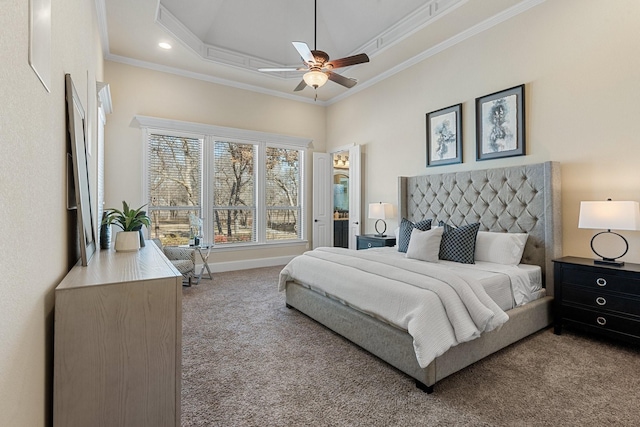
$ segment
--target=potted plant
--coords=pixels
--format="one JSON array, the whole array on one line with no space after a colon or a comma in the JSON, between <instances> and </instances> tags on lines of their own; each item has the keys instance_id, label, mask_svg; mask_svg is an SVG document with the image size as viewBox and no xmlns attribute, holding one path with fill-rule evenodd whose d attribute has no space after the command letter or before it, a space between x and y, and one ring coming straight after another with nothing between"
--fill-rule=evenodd
<instances>
[{"instance_id":1,"label":"potted plant","mask_svg":"<svg viewBox=\"0 0 640 427\"><path fill-rule=\"evenodd\" d=\"M137 209L130 209L127 203L123 201L123 210L112 208L108 209L102 220L102 225L109 225L114 224L123 229L116 234L115 246L115 250L124 252L133 251L137 251L140 247L140 230L142 226L150 226L150 219L142 209L145 205Z\"/></svg>"}]
</instances>

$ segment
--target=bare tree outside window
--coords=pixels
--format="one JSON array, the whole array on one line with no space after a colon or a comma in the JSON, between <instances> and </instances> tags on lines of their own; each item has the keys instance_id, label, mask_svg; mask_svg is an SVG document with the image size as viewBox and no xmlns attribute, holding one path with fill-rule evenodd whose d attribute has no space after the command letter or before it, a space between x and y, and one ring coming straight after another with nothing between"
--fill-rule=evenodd
<instances>
[{"instance_id":1,"label":"bare tree outside window","mask_svg":"<svg viewBox=\"0 0 640 427\"><path fill-rule=\"evenodd\" d=\"M298 240L302 239L302 160L304 151L295 147L287 148L269 145L263 142L245 142L210 139L150 133L148 137L148 211L152 221L150 229L151 238L160 238L164 245L180 245L189 243L192 232L190 215L203 219L201 242L213 242L218 245ZM258 164L258 159L264 159L264 164ZM203 165L203 158L207 158L207 163ZM206 184L202 182L204 176L207 180Z\"/></svg>"},{"instance_id":2,"label":"bare tree outside window","mask_svg":"<svg viewBox=\"0 0 640 427\"><path fill-rule=\"evenodd\" d=\"M267 240L284 240L300 238L299 220L300 216L299 190L300 182L300 152L296 150L267 147L266 154L266 195L267 217Z\"/></svg>"},{"instance_id":3,"label":"bare tree outside window","mask_svg":"<svg viewBox=\"0 0 640 427\"><path fill-rule=\"evenodd\" d=\"M256 207L255 184L255 163L257 145L231 142L216 141L214 145L214 235L216 244L256 241L255 218Z\"/></svg>"},{"instance_id":4,"label":"bare tree outside window","mask_svg":"<svg viewBox=\"0 0 640 427\"><path fill-rule=\"evenodd\" d=\"M148 143L148 176L149 194L148 211L152 221L151 228L151 237L161 239L163 245L170 245L187 244L190 236L189 219L189 214L193 214L199 217L201 210L201 149L202 141L197 138L176 137L172 136L151 134Z\"/></svg>"}]
</instances>

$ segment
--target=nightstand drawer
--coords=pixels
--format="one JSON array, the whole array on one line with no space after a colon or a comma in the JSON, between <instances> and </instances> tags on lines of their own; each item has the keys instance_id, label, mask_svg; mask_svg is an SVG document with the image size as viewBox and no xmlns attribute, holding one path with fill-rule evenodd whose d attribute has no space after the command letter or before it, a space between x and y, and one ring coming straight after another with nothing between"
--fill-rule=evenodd
<instances>
[{"instance_id":1,"label":"nightstand drawer","mask_svg":"<svg viewBox=\"0 0 640 427\"><path fill-rule=\"evenodd\" d=\"M564 272L563 281L566 284L572 284L587 287L593 289L598 289L635 295L640 295L640 280L623 276L596 271L581 270L570 268L566 268Z\"/></svg>"},{"instance_id":2,"label":"nightstand drawer","mask_svg":"<svg viewBox=\"0 0 640 427\"><path fill-rule=\"evenodd\" d=\"M586 288L564 285L562 299L564 303L575 303L587 306L599 311L620 312L618 313L640 316L640 299L627 297L609 293L604 291Z\"/></svg>"},{"instance_id":3,"label":"nightstand drawer","mask_svg":"<svg viewBox=\"0 0 640 427\"><path fill-rule=\"evenodd\" d=\"M564 320L579 323L591 327L637 337L640 336L640 321L621 316L568 306L564 306L562 310Z\"/></svg>"},{"instance_id":4,"label":"nightstand drawer","mask_svg":"<svg viewBox=\"0 0 640 427\"><path fill-rule=\"evenodd\" d=\"M359 250L372 248L377 247L393 247L396 243L396 238L393 236L387 236L381 237L373 235L358 235L357 238L357 249Z\"/></svg>"}]
</instances>

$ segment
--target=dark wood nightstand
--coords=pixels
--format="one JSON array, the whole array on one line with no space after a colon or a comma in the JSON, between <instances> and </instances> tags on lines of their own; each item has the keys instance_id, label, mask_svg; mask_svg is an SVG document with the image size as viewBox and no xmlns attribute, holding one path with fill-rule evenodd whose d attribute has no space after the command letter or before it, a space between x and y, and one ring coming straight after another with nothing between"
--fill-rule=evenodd
<instances>
[{"instance_id":1,"label":"dark wood nightstand","mask_svg":"<svg viewBox=\"0 0 640 427\"><path fill-rule=\"evenodd\" d=\"M396 236L389 236L381 237L371 234L369 235L361 235L357 236L357 250L366 249L376 247L393 247L396 243Z\"/></svg>"},{"instance_id":2,"label":"dark wood nightstand","mask_svg":"<svg viewBox=\"0 0 640 427\"><path fill-rule=\"evenodd\" d=\"M566 325L634 343L640 343L640 264L625 263L621 268L594 264L592 259L565 257L554 261L554 332L559 335L562 331L562 326Z\"/></svg>"}]
</instances>

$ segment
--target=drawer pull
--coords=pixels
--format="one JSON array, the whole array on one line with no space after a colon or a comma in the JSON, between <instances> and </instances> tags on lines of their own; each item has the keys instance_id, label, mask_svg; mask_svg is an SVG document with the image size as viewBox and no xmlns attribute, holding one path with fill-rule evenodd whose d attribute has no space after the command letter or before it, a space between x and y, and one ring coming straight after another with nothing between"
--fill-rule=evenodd
<instances>
[{"instance_id":1,"label":"drawer pull","mask_svg":"<svg viewBox=\"0 0 640 427\"><path fill-rule=\"evenodd\" d=\"M603 306L607 303L606 299L603 297L597 297L596 300L595 300L598 305Z\"/></svg>"},{"instance_id":2,"label":"drawer pull","mask_svg":"<svg viewBox=\"0 0 640 427\"><path fill-rule=\"evenodd\" d=\"M372 246L372 245L370 242L367 244L368 248L371 248Z\"/></svg>"},{"instance_id":3,"label":"drawer pull","mask_svg":"<svg viewBox=\"0 0 640 427\"><path fill-rule=\"evenodd\" d=\"M607 285L607 283L606 279L602 278L598 278L597 277L596 282L597 285L602 287Z\"/></svg>"},{"instance_id":4,"label":"drawer pull","mask_svg":"<svg viewBox=\"0 0 640 427\"><path fill-rule=\"evenodd\" d=\"M596 318L596 322L601 326L602 326L606 325L606 319L603 317L600 316Z\"/></svg>"}]
</instances>

